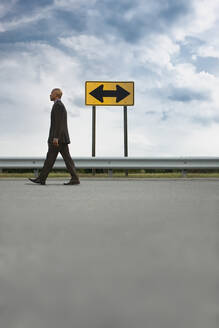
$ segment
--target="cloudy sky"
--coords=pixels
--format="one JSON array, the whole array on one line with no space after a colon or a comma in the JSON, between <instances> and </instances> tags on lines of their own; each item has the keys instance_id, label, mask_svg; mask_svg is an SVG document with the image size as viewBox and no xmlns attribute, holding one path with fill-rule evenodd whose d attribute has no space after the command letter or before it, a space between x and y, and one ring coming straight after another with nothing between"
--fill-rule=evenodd
<instances>
[{"instance_id":1,"label":"cloudy sky","mask_svg":"<svg viewBox=\"0 0 219 328\"><path fill-rule=\"evenodd\" d=\"M59 87L63 90L63 101L68 112L68 124L71 141L70 148L72 156L91 156L92 137L92 108L85 106L85 81L135 81L135 105L128 108L128 134L129 156L219 156L219 0L30 0L0 0L0 70L1 74L0 87L0 156L46 156L52 102L48 99L52 88ZM124 156L123 121L123 107L97 107L96 156Z\"/></svg>"}]
</instances>

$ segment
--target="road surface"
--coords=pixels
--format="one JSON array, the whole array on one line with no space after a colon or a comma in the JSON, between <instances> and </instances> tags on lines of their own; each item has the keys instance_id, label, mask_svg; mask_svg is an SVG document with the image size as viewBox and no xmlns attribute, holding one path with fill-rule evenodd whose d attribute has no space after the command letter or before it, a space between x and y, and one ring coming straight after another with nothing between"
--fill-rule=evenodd
<instances>
[{"instance_id":1,"label":"road surface","mask_svg":"<svg viewBox=\"0 0 219 328\"><path fill-rule=\"evenodd\" d=\"M4 328L174 328L219 328L219 180L183 179L176 180L116 179L95 179L81 178L81 184L74 186L63 186L64 180L47 179L47 186L36 185L25 179L0 179L0 326Z\"/></svg>"}]
</instances>

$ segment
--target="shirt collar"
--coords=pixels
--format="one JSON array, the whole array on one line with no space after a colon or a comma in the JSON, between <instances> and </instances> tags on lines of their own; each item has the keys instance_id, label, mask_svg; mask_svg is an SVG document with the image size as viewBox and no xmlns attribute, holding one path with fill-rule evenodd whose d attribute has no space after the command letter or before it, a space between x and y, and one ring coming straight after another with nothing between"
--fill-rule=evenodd
<instances>
[{"instance_id":1,"label":"shirt collar","mask_svg":"<svg viewBox=\"0 0 219 328\"><path fill-rule=\"evenodd\" d=\"M57 101L61 101L61 99L56 99L54 102L54 105Z\"/></svg>"}]
</instances>

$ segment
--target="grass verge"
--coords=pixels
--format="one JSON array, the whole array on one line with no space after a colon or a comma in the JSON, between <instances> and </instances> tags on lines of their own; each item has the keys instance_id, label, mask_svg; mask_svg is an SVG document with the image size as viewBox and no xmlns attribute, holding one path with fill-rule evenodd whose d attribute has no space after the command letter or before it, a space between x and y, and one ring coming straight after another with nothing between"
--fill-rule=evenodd
<instances>
[{"instance_id":1,"label":"grass verge","mask_svg":"<svg viewBox=\"0 0 219 328\"><path fill-rule=\"evenodd\" d=\"M130 173L128 174L128 178L184 178L184 176L182 176L181 172L178 172L174 173ZM0 178L33 178L35 174L31 173L0 173ZM186 177L189 178L219 178L219 173L187 173ZM109 174L105 173L96 173L93 177L92 173L79 173L79 178L83 177L90 178L107 178ZM48 178L70 178L70 175L67 173L57 173L51 172ZM118 173L114 172L112 176L114 178L127 178L124 173Z\"/></svg>"}]
</instances>

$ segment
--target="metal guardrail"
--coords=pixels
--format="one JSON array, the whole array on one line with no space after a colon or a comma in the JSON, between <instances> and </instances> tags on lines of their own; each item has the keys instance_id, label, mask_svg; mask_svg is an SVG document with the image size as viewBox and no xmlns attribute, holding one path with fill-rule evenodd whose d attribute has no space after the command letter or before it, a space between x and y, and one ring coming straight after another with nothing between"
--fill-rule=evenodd
<instances>
[{"instance_id":1,"label":"metal guardrail","mask_svg":"<svg viewBox=\"0 0 219 328\"><path fill-rule=\"evenodd\" d=\"M208 169L219 169L219 157L73 157L73 159L77 168L86 168L127 169L188 169L195 168L199 169L203 168ZM18 169L25 168L34 169L38 168L42 168L45 158L41 157L0 157L0 169L9 168ZM57 158L53 168L65 168L65 164L63 158Z\"/></svg>"},{"instance_id":2,"label":"metal guardrail","mask_svg":"<svg viewBox=\"0 0 219 328\"><path fill-rule=\"evenodd\" d=\"M219 157L73 157L75 164L76 168L85 168L96 169L109 169L109 175L112 175L112 169L122 169L126 170L131 169L181 169L184 175L187 169L219 169ZM35 170L35 175L41 167L42 168L45 158L41 157L0 157L0 170L5 169L22 169L26 168ZM65 168L65 164L62 158L57 157L54 168L59 169Z\"/></svg>"}]
</instances>

